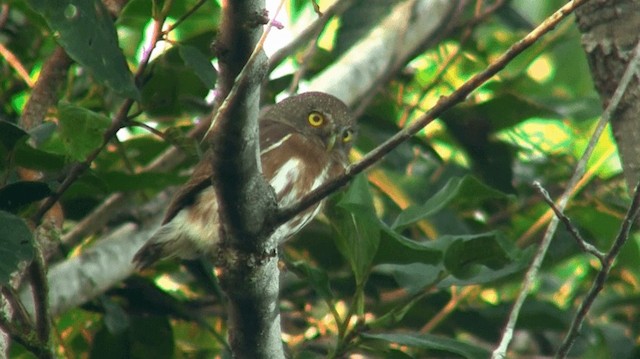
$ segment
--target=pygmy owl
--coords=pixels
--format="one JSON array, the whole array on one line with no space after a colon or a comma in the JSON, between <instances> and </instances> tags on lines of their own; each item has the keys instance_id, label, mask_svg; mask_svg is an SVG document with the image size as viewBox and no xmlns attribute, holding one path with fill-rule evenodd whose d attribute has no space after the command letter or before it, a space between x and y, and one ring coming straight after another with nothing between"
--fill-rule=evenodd
<instances>
[{"instance_id":1,"label":"pygmy owl","mask_svg":"<svg viewBox=\"0 0 640 359\"><path fill-rule=\"evenodd\" d=\"M344 103L331 95L318 92L309 92L288 98L264 111L259 121L260 156L263 174L275 191L279 208L289 206L325 182L341 174L348 163L348 154L354 139L354 121ZM193 259L201 256L213 258L218 242L218 205L215 192L211 185L211 159L205 157L195 168L190 179L174 196L160 228L135 255L133 261L138 269L146 268L158 260L175 256L185 259ZM322 202L302 212L276 229L273 235L280 242L289 238L305 226L321 210Z\"/></svg>"}]
</instances>

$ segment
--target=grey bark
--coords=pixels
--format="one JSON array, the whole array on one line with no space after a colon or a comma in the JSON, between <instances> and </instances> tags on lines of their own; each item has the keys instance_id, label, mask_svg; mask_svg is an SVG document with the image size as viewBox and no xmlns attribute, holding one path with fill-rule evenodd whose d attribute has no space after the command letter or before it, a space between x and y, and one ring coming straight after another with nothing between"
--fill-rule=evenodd
<instances>
[{"instance_id":1,"label":"grey bark","mask_svg":"<svg viewBox=\"0 0 640 359\"><path fill-rule=\"evenodd\" d=\"M595 85L605 108L614 92L629 61L631 52L639 40L640 18L640 0L593 0L578 9L576 13L579 29L582 34L582 46L587 55L588 61ZM612 118L611 124L622 162L625 179L629 188L634 188L639 179L640 171L640 83L637 71Z\"/></svg>"},{"instance_id":2,"label":"grey bark","mask_svg":"<svg viewBox=\"0 0 640 359\"><path fill-rule=\"evenodd\" d=\"M409 0L396 4L385 19L351 49L310 83L311 89L336 95L349 105L353 106L363 94L373 90L381 78L385 78L390 70L405 62L442 28L442 24L447 21L447 16L459 2L447 0ZM52 266L47 277L50 284L50 305L52 314L59 314L70 308L75 307L101 294L106 290L120 282L133 272L131 261L132 257L146 239L152 234L154 226L139 227L131 224L118 227L100 240L96 245L79 256ZM267 287L271 297L277 296L277 271L255 271L256 275L266 278L265 285L276 282L276 286ZM253 312L266 318L268 322L279 324L278 317L274 315L276 302ZM29 303L30 291L24 288L20 297ZM277 258L272 257L270 266L277 262ZM156 224L163 213L158 213ZM244 314L236 312L233 316ZM251 157L252 149L247 153Z\"/></svg>"}]
</instances>

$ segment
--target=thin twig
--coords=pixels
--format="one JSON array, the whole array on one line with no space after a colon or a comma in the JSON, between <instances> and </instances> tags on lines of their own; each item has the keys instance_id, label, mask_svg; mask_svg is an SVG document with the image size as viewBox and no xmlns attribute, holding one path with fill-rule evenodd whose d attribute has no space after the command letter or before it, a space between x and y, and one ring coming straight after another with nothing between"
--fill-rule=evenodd
<instances>
[{"instance_id":1,"label":"thin twig","mask_svg":"<svg viewBox=\"0 0 640 359\"><path fill-rule=\"evenodd\" d=\"M90 153L84 161L73 166L54 194L48 197L40 206L36 212L31 218L32 222L38 226L44 215L61 197L69 188L91 165L97 157L121 128L125 125L128 118L128 113L135 101L131 99L126 99L120 107L110 126L103 135L103 141L100 146ZM160 40L162 33L161 29L166 18L166 13L162 18L154 21L154 26L149 45L144 52L135 75L136 81L141 78L147 66L154 48ZM167 1L166 5L172 1ZM169 7L165 6L165 9Z\"/></svg>"},{"instance_id":2,"label":"thin twig","mask_svg":"<svg viewBox=\"0 0 640 359\"><path fill-rule=\"evenodd\" d=\"M635 189L632 203L623 222L618 235L611 248L605 257L603 262L603 266L599 272L591 288L580 307L564 340L563 343L556 354L556 358L565 358L568 354L572 346L576 339L585 317L596 297L603 287L611 267L621 248L628 238L630 229L638 214L640 206L640 183L638 183ZM617 108L631 80L637 72L638 65L640 62L640 41L638 41L632 53L632 58L629 62L621 79L604 112L599 124L604 128Z\"/></svg>"},{"instance_id":3,"label":"thin twig","mask_svg":"<svg viewBox=\"0 0 640 359\"><path fill-rule=\"evenodd\" d=\"M349 182L354 177L382 159L385 155L410 138L445 111L466 99L468 95L505 67L508 63L538 40L541 36L554 29L556 25L570 14L573 10L588 0L576 0L568 3L549 17L541 24L512 46L492 63L483 71L475 75L447 97L442 97L434 107L414 122L391 137L386 141L368 153L358 162L353 164L347 168L344 174L322 185L291 206L280 209L273 219L270 228L264 228L269 231L286 222L302 211L310 207Z\"/></svg>"},{"instance_id":4,"label":"thin twig","mask_svg":"<svg viewBox=\"0 0 640 359\"><path fill-rule=\"evenodd\" d=\"M189 17L195 13L201 6L205 4L208 0L201 0L197 3L190 9L181 16L175 22L162 32L163 36L168 34L176 28Z\"/></svg>"},{"instance_id":5,"label":"thin twig","mask_svg":"<svg viewBox=\"0 0 640 359\"><path fill-rule=\"evenodd\" d=\"M598 258L598 259L602 265L604 261L605 254L601 252L594 246L587 242L581 235L576 227L572 224L570 219L564 214L562 210L555 205L554 201L550 197L549 193L544 189L540 183L536 181L532 184L542 196L545 201L550 207L556 215L563 223L569 232L574 238L583 251L591 254Z\"/></svg>"},{"instance_id":6,"label":"thin twig","mask_svg":"<svg viewBox=\"0 0 640 359\"><path fill-rule=\"evenodd\" d=\"M318 36L318 35L326 25L334 16L338 16L348 9L356 0L339 0L321 14L322 15L309 26L302 31L294 40L284 47L281 48L273 54L271 56L269 60L269 72L279 65L283 60L299 47L309 42L309 40Z\"/></svg>"},{"instance_id":7,"label":"thin twig","mask_svg":"<svg viewBox=\"0 0 640 359\"><path fill-rule=\"evenodd\" d=\"M629 237L631 227L636 220L640 211L640 181L635 187L633 199L632 203L628 210L619 232L611 248L604 258L602 267L598 273L589 291L580 305L569 330L556 354L555 358L566 358L577 337L588 312L600 291L604 288L605 283L612 266L623 245L625 244Z\"/></svg>"},{"instance_id":8,"label":"thin twig","mask_svg":"<svg viewBox=\"0 0 640 359\"><path fill-rule=\"evenodd\" d=\"M627 88L640 60L640 42L634 50L634 55L619 83L592 136L570 179L564 192L558 201L558 208L564 210L568 201L585 172L587 163L593 152L599 138L604 131L611 117L617 108L620 101ZM507 348L512 338L514 329L518 316L523 304L531 289L547 250L555 233L559 221L557 217L553 217L548 226L539 249L535 256L533 261L526 274L524 283L511 311L500 342L492 354L492 359L505 358Z\"/></svg>"},{"instance_id":9,"label":"thin twig","mask_svg":"<svg viewBox=\"0 0 640 359\"><path fill-rule=\"evenodd\" d=\"M7 62L11 67L13 67L16 72L31 89L34 85L34 81L31 78L28 72L17 57L7 48L0 42L0 54Z\"/></svg>"},{"instance_id":10,"label":"thin twig","mask_svg":"<svg viewBox=\"0 0 640 359\"><path fill-rule=\"evenodd\" d=\"M29 267L30 280L31 282L34 299L36 323L36 331L39 341L47 347L50 339L51 324L50 311L48 300L48 283L46 277L42 255L42 252L38 249L34 259L32 263Z\"/></svg>"},{"instance_id":11,"label":"thin twig","mask_svg":"<svg viewBox=\"0 0 640 359\"><path fill-rule=\"evenodd\" d=\"M267 37L274 25L275 19L284 4L285 0L281 0L273 16L269 20L266 27L243 68L236 78L232 87L220 105L209 127L202 140L203 142L208 141L213 129L216 124L218 119L226 115L237 95L238 92L243 86L248 79L251 72L258 57L262 52L263 47Z\"/></svg>"}]
</instances>

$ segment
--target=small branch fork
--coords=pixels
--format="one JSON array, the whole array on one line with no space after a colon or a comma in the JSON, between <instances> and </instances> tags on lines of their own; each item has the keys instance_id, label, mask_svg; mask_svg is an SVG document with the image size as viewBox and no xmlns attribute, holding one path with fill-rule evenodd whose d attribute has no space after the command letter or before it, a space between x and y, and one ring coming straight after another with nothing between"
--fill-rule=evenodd
<instances>
[{"instance_id":1,"label":"small branch fork","mask_svg":"<svg viewBox=\"0 0 640 359\"><path fill-rule=\"evenodd\" d=\"M297 214L315 204L346 184L358 174L370 167L399 145L413 136L445 111L465 100L467 96L505 67L508 63L538 40L542 36L554 29L556 25L570 14L579 6L583 4L588 0L575 0L568 3L549 17L541 24L520 40L513 45L504 53L484 70L471 78L450 95L446 97L442 97L434 107L414 122L391 137L386 141L368 153L360 161L349 166L343 175L319 187L296 203L288 207L279 209L266 230L271 230L291 219Z\"/></svg>"},{"instance_id":2,"label":"small branch fork","mask_svg":"<svg viewBox=\"0 0 640 359\"><path fill-rule=\"evenodd\" d=\"M580 159L568 184L557 205L552 203L551 207L558 216L552 219L531 265L526 273L525 280L511 311L500 342L492 354L492 359L505 358L508 345L513 335L514 327L523 304L531 289L536 278L545 255L557 228L559 220L563 220L582 248L595 256L600 260L602 267L579 309L561 346L556 354L556 358L566 358L576 338L588 311L596 297L603 287L614 260L628 238L630 229L638 215L640 204L640 185L636 186L632 203L627 214L617 237L608 253L604 254L585 242L562 213L575 189L585 172L587 163L595 148L597 142L617 108L631 80L637 72L638 65L640 61L640 40L634 49L628 65L617 87L600 119L585 151ZM549 200L542 190L543 196L547 202L554 202ZM536 188L541 186L535 184Z\"/></svg>"},{"instance_id":3,"label":"small branch fork","mask_svg":"<svg viewBox=\"0 0 640 359\"><path fill-rule=\"evenodd\" d=\"M584 252L589 253L596 257L603 266L605 259L605 254L600 251L594 246L589 243L582 237L577 228L573 225L571 221L555 203L548 193L538 181L534 182L534 186L538 192L542 195L545 202L549 205L556 215L562 222Z\"/></svg>"}]
</instances>

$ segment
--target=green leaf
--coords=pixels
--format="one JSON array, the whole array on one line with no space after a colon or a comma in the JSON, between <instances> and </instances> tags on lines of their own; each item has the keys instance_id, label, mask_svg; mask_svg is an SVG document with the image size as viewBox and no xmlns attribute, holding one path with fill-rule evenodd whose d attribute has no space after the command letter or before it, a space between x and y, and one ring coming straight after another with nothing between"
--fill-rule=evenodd
<instances>
[{"instance_id":1,"label":"green leaf","mask_svg":"<svg viewBox=\"0 0 640 359\"><path fill-rule=\"evenodd\" d=\"M21 143L16 147L15 160L16 165L31 169L43 171L57 171L62 170L66 163L64 156L48 152L33 148L27 143Z\"/></svg>"},{"instance_id":2,"label":"green leaf","mask_svg":"<svg viewBox=\"0 0 640 359\"><path fill-rule=\"evenodd\" d=\"M410 264L382 264L374 267L374 271L391 275L399 285L406 290L410 295L418 292L437 281L442 272L442 267L420 263L412 263Z\"/></svg>"},{"instance_id":3,"label":"green leaf","mask_svg":"<svg viewBox=\"0 0 640 359\"><path fill-rule=\"evenodd\" d=\"M172 48L152 62L149 67L150 71L145 78L147 79L142 88L142 96L141 105L149 116L177 116L184 113L209 111L203 99L209 90L193 69L185 63L177 48Z\"/></svg>"},{"instance_id":4,"label":"green leaf","mask_svg":"<svg viewBox=\"0 0 640 359\"><path fill-rule=\"evenodd\" d=\"M0 143L5 147L7 151L11 151L20 140L28 136L28 133L19 127L9 122L5 121L0 121Z\"/></svg>"},{"instance_id":5,"label":"green leaf","mask_svg":"<svg viewBox=\"0 0 640 359\"><path fill-rule=\"evenodd\" d=\"M42 182L30 181L18 181L10 184L4 187L0 188L0 210L5 210L9 212L15 213L28 204L40 200L49 196L52 192L48 185Z\"/></svg>"},{"instance_id":6,"label":"green leaf","mask_svg":"<svg viewBox=\"0 0 640 359\"><path fill-rule=\"evenodd\" d=\"M367 276L373 260L378 248L382 226L376 215L366 177L361 175L356 177L335 207L328 213L335 233L334 238L337 247L341 253L348 261L355 275L357 284L362 284Z\"/></svg>"},{"instance_id":7,"label":"green leaf","mask_svg":"<svg viewBox=\"0 0 640 359\"><path fill-rule=\"evenodd\" d=\"M128 347L129 347L128 332L110 332L105 324L95 335L90 350L90 359L126 358L130 357Z\"/></svg>"},{"instance_id":8,"label":"green leaf","mask_svg":"<svg viewBox=\"0 0 640 359\"><path fill-rule=\"evenodd\" d=\"M444 248L442 242L432 241L426 241L418 242L405 237L385 225L383 228L383 234L380 241L378 252L375 258L375 263L388 263L401 264L420 263L432 265L440 263L442 259Z\"/></svg>"},{"instance_id":9,"label":"green leaf","mask_svg":"<svg viewBox=\"0 0 640 359\"><path fill-rule=\"evenodd\" d=\"M483 267L487 267L493 270L499 270L506 266L512 262L512 257L500 242L495 232L491 232L483 234L458 236L444 236L437 240L451 243L445 252L443 261L446 269L454 276L461 279L468 279L478 275Z\"/></svg>"},{"instance_id":10,"label":"green leaf","mask_svg":"<svg viewBox=\"0 0 640 359\"><path fill-rule=\"evenodd\" d=\"M381 340L401 345L423 349L430 349L454 353L470 359L483 359L489 357L489 352L481 348L449 338L427 334L397 334L393 333L387 334L372 334L364 333L361 335L365 338Z\"/></svg>"},{"instance_id":11,"label":"green leaf","mask_svg":"<svg viewBox=\"0 0 640 359\"><path fill-rule=\"evenodd\" d=\"M210 59L197 48L193 46L180 46L179 49L180 55L186 65L192 69L202 82L208 89L214 89L216 84L217 73L210 60Z\"/></svg>"},{"instance_id":12,"label":"green leaf","mask_svg":"<svg viewBox=\"0 0 640 359\"><path fill-rule=\"evenodd\" d=\"M414 295L408 302L401 305L396 306L386 313L378 317L372 321L368 323L368 327L372 329L387 328L392 326L400 322L406 315L412 309L424 298L420 295Z\"/></svg>"},{"instance_id":13,"label":"green leaf","mask_svg":"<svg viewBox=\"0 0 640 359\"><path fill-rule=\"evenodd\" d=\"M301 277L305 278L313 287L318 294L326 300L333 300L334 296L330 286L329 278L326 272L320 269L311 267L305 261L298 261L290 263L289 268Z\"/></svg>"},{"instance_id":14,"label":"green leaf","mask_svg":"<svg viewBox=\"0 0 640 359\"><path fill-rule=\"evenodd\" d=\"M106 117L84 108L78 107L71 105L61 105L59 108L60 136L63 142L68 155L75 160L82 161L93 151L99 147L103 141L103 134L110 124L110 120Z\"/></svg>"},{"instance_id":15,"label":"green leaf","mask_svg":"<svg viewBox=\"0 0 640 359\"><path fill-rule=\"evenodd\" d=\"M465 176L461 178L455 177L450 179L445 186L422 205L418 206L412 206L401 212L391 227L395 229L404 228L414 223L424 219L440 211L455 200L459 199L464 201L464 206L472 206L488 199L502 199L507 198L507 195L484 184L472 176Z\"/></svg>"},{"instance_id":16,"label":"green leaf","mask_svg":"<svg viewBox=\"0 0 640 359\"><path fill-rule=\"evenodd\" d=\"M169 359L174 357L174 350L175 344L171 325L168 316L154 316L152 317L137 317L131 321L131 348L130 357L135 358L144 358Z\"/></svg>"},{"instance_id":17,"label":"green leaf","mask_svg":"<svg viewBox=\"0 0 640 359\"><path fill-rule=\"evenodd\" d=\"M182 184L186 182L187 178L177 173L172 172L166 173L147 173L129 174L121 172L107 172L105 173L96 173L97 176L108 185L110 191L115 192L121 192L143 190L162 190L169 186Z\"/></svg>"},{"instance_id":18,"label":"green leaf","mask_svg":"<svg viewBox=\"0 0 640 359\"><path fill-rule=\"evenodd\" d=\"M130 71L118 43L118 39L111 15L110 15L100 0L29 0L27 1L36 12L43 16L58 42L74 60L90 70L96 79L120 95L136 99L140 97Z\"/></svg>"},{"instance_id":19,"label":"green leaf","mask_svg":"<svg viewBox=\"0 0 640 359\"><path fill-rule=\"evenodd\" d=\"M33 257L34 253L33 240L33 234L22 219L10 213L0 210L0 286L4 286L9 282L11 274L16 270L19 263L23 261L30 261Z\"/></svg>"}]
</instances>

